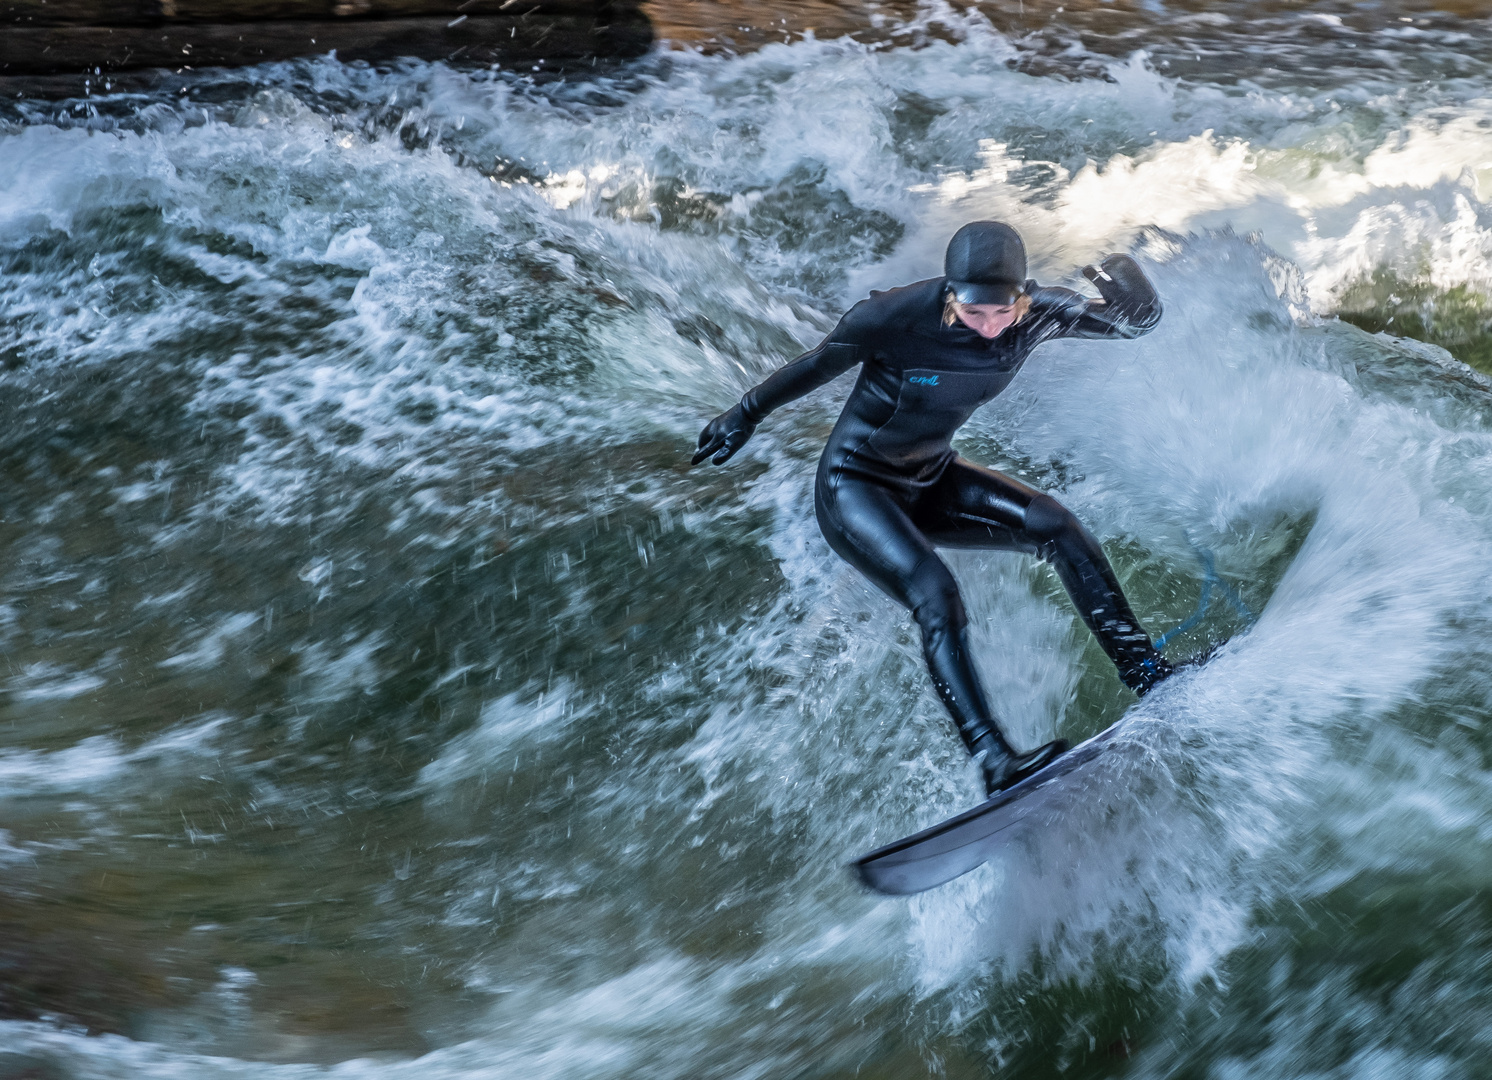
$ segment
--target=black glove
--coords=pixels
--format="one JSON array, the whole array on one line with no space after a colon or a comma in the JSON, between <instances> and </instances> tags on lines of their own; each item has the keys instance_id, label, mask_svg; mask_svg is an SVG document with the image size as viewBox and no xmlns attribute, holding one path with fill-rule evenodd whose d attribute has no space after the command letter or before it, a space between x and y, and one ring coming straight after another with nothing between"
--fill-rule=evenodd
<instances>
[{"instance_id":1,"label":"black glove","mask_svg":"<svg viewBox=\"0 0 1492 1080\"><path fill-rule=\"evenodd\" d=\"M706 425L699 437L697 451L692 457L691 466L697 465L708 456L715 465L723 465L747 442L757 427L757 423L747 420L742 404L738 403Z\"/></svg>"},{"instance_id":2,"label":"black glove","mask_svg":"<svg viewBox=\"0 0 1492 1080\"><path fill-rule=\"evenodd\" d=\"M1081 271L1098 290L1108 307L1117 315L1137 324L1153 323L1158 320L1161 310L1159 298L1150 282L1134 259L1127 255L1117 254L1105 258L1098 268L1086 266Z\"/></svg>"}]
</instances>

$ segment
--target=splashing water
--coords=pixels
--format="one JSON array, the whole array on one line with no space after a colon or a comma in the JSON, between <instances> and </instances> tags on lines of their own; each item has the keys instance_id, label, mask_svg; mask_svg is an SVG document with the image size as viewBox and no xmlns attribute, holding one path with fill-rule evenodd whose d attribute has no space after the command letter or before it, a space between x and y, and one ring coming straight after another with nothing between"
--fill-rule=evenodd
<instances>
[{"instance_id":1,"label":"splashing water","mask_svg":"<svg viewBox=\"0 0 1492 1080\"><path fill-rule=\"evenodd\" d=\"M170 92L0 106L0 426L5 724L0 730L0 1076L462 1077L1097 1076L1476 1076L1489 1047L1488 661L1492 659L1492 395L1477 371L1492 306L1492 112L1481 24L1447 17L1363 30L1327 16L1275 15L1251 46L1285 56L1306 29L1324 44L1314 64L1208 78L1181 65L1200 40L1233 57L1245 30L1220 13L1121 57L934 7L879 42L799 40L736 56L661 52L631 65L555 82L413 64L385 74L321 61L196 76ZM1215 660L1136 710L1132 741L1070 820L1008 858L911 902L867 897L843 869L851 856L969 805L975 779L926 683L911 622L830 553L812 520L811 472L844 386L783 409L725 471L685 469L700 423L819 336L864 291L936 274L946 236L970 217L1005 217L1023 230L1042 281L1081 284L1076 268L1113 249L1142 257L1168 307L1160 329L1136 343L1053 342L961 433L960 451L1056 493L1101 537L1152 632L1181 624L1204 586L1203 549L1236 595L1170 646L1176 656L1233 636ZM988 680L1017 744L1088 736L1132 704L1046 570L1018 556L955 553Z\"/></svg>"}]
</instances>

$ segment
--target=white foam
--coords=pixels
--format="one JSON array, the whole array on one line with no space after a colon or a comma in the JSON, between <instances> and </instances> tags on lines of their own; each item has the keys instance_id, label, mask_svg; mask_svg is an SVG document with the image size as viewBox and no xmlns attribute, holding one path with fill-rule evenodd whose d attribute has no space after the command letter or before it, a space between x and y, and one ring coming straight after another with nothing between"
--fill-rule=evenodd
<instances>
[{"instance_id":1,"label":"white foam","mask_svg":"<svg viewBox=\"0 0 1492 1080\"><path fill-rule=\"evenodd\" d=\"M571 727L595 708L563 684L544 689L540 688L505 694L483 706L477 726L446 745L439 757L420 771L420 783L438 788L466 779L500 772L506 767L515 767L514 755L536 746L569 737Z\"/></svg>"},{"instance_id":2,"label":"white foam","mask_svg":"<svg viewBox=\"0 0 1492 1080\"><path fill-rule=\"evenodd\" d=\"M214 753L213 744L229 721L226 717L214 715L167 731L131 749L114 736L92 735L69 747L54 751L0 750L0 797L78 793L106 795L110 789L127 787L132 779L141 776L140 767L163 764L170 766L183 758L192 759Z\"/></svg>"}]
</instances>

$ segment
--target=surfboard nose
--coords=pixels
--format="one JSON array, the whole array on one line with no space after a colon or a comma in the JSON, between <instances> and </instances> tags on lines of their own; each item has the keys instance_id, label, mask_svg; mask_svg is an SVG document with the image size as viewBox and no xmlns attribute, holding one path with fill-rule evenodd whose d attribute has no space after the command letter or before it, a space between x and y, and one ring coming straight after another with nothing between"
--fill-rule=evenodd
<instances>
[{"instance_id":1,"label":"surfboard nose","mask_svg":"<svg viewBox=\"0 0 1492 1080\"><path fill-rule=\"evenodd\" d=\"M1108 749L1125 723L1123 719L1054 760L1050 765L978 805L929 828L872 851L851 864L853 871L868 888L886 895L910 895L936 887L976 869L1026 831L1018 826L1042 827L1051 815L1059 812L1065 785L1058 783L1062 778L1089 767Z\"/></svg>"}]
</instances>

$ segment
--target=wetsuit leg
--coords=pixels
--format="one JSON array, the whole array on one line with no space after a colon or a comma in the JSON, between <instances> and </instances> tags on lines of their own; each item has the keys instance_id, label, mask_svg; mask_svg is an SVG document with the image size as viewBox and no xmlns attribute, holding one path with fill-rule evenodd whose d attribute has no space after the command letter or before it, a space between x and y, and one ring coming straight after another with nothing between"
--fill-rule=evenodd
<instances>
[{"instance_id":1,"label":"wetsuit leg","mask_svg":"<svg viewBox=\"0 0 1492 1080\"><path fill-rule=\"evenodd\" d=\"M1049 496L999 472L959 459L948 466L938 484L921 499L912 515L914 525L936 546L1012 550L1036 554L1053 566L1081 616L1130 688L1142 694L1172 671L1170 666L1157 650L1135 616L1099 543L1074 515Z\"/></svg>"},{"instance_id":2,"label":"wetsuit leg","mask_svg":"<svg viewBox=\"0 0 1492 1080\"><path fill-rule=\"evenodd\" d=\"M1004 757L1011 754L972 664L966 636L967 617L955 579L927 539L913 523L901 499L881 485L839 477L821 479L816 492L816 508L819 524L830 546L893 599L910 609L921 633L925 658L936 690L972 754L982 754L991 750Z\"/></svg>"}]
</instances>

